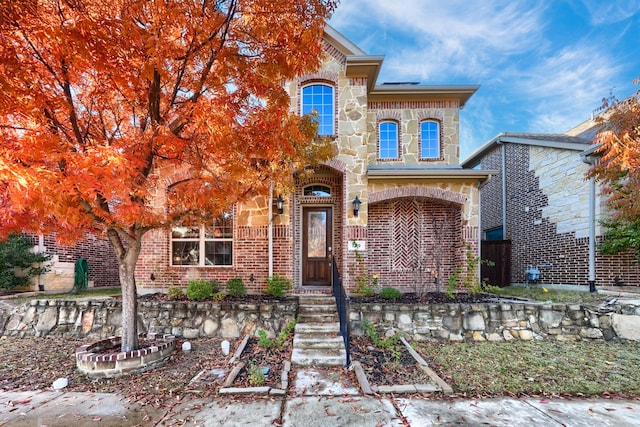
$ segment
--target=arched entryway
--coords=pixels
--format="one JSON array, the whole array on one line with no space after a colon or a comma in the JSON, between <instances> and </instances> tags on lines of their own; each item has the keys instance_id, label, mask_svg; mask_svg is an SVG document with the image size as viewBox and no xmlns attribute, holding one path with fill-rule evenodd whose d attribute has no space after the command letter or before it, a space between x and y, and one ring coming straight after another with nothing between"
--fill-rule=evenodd
<instances>
[{"instance_id":1,"label":"arched entryway","mask_svg":"<svg viewBox=\"0 0 640 427\"><path fill-rule=\"evenodd\" d=\"M293 269L294 287L299 290L330 290L331 282L331 266L330 262L333 256L340 262L343 252L344 204L344 181L342 172L328 166L321 166L311 174L298 179L293 197L293 215L292 220L294 240L294 264Z\"/></svg>"},{"instance_id":2,"label":"arched entryway","mask_svg":"<svg viewBox=\"0 0 640 427\"><path fill-rule=\"evenodd\" d=\"M447 281L462 260L462 205L445 200L423 197L402 197L370 204L368 215L368 261L369 271L378 274L380 285L394 287L406 292L422 292L436 290L442 291L446 289Z\"/></svg>"}]
</instances>

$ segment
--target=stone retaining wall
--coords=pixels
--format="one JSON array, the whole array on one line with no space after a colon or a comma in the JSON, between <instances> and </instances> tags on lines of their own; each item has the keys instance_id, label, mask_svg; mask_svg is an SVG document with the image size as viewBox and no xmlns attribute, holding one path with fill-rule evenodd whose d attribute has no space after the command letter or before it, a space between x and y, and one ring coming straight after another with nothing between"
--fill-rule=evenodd
<instances>
[{"instance_id":1,"label":"stone retaining wall","mask_svg":"<svg viewBox=\"0 0 640 427\"><path fill-rule=\"evenodd\" d=\"M349 316L352 333L361 334L363 320L374 323L381 333L403 332L416 340L440 339L455 341L471 340L478 341L507 341L515 339L529 340L536 338L559 341L574 340L640 340L640 300L598 307L561 304L527 304L517 303L428 305L351 303ZM139 333L168 334L187 339L206 337L236 338L264 328L272 338L291 320L297 316L298 302L293 298L284 302L255 304L241 303L163 302L139 301ZM120 335L121 313L121 301L109 299L89 301L65 300L34 300L29 303L0 311L0 335L17 337L50 335L97 339Z\"/></svg>"},{"instance_id":2,"label":"stone retaining wall","mask_svg":"<svg viewBox=\"0 0 640 427\"><path fill-rule=\"evenodd\" d=\"M138 332L142 333L147 332L161 334L168 334L187 339L206 337L234 338L253 333L258 329L264 329L273 338L290 320L295 319L298 305L296 300L273 303L250 304L242 303L164 302L154 302L142 301L138 303ZM0 317L0 334L6 336L24 337L52 335L96 339L120 335L122 310L120 300L109 299L88 301L66 300L33 300L29 303L15 307L9 312Z\"/></svg>"},{"instance_id":3,"label":"stone retaining wall","mask_svg":"<svg viewBox=\"0 0 640 427\"><path fill-rule=\"evenodd\" d=\"M421 305L360 303L352 303L350 307L350 323L352 334L363 334L362 325L364 321L372 322L381 333L391 334L397 331L409 335L415 340L441 339L455 341L500 341L541 339L559 341L592 340L633 340L640 341L640 300L631 304L611 305L596 308L577 305L553 304L522 304L518 303Z\"/></svg>"}]
</instances>

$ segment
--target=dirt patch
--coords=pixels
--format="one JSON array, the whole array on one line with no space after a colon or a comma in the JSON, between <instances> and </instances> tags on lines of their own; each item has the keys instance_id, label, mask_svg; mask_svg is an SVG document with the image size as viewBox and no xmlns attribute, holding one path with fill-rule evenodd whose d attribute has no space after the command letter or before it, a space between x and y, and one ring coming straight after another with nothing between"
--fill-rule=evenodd
<instances>
[{"instance_id":1,"label":"dirt patch","mask_svg":"<svg viewBox=\"0 0 640 427\"><path fill-rule=\"evenodd\" d=\"M261 387L282 388L281 382L284 362L291 359L291 349L292 345L290 341L282 347L274 347L268 348L258 345L258 339L252 336L248 341L246 346L239 359L245 363L245 367L240 371L233 384L233 387Z\"/></svg>"},{"instance_id":2,"label":"dirt patch","mask_svg":"<svg viewBox=\"0 0 640 427\"><path fill-rule=\"evenodd\" d=\"M155 405L176 404L184 394L191 393L201 396L216 396L218 388L206 383L191 383L200 372L209 372L214 370L229 371L228 357L222 354L221 345L222 339L204 339L191 341L193 351L185 352L180 350L183 341L177 341L176 348L167 364L163 366L143 373L108 379L90 379L77 371L74 354L76 348L88 342L76 339L46 338L16 338L0 340L0 391L51 390L52 383L58 378L68 378L69 384L63 391L80 392L86 391L93 392L120 393L133 400ZM239 340L232 343L232 350L239 344Z\"/></svg>"},{"instance_id":3,"label":"dirt patch","mask_svg":"<svg viewBox=\"0 0 640 427\"><path fill-rule=\"evenodd\" d=\"M358 361L360 362L370 384L375 385L396 385L427 384L431 382L429 376L422 370L418 366L417 362L402 343L398 342L394 347L394 352L387 349L375 347L370 338L363 336L351 336L351 353L352 361Z\"/></svg>"}]
</instances>

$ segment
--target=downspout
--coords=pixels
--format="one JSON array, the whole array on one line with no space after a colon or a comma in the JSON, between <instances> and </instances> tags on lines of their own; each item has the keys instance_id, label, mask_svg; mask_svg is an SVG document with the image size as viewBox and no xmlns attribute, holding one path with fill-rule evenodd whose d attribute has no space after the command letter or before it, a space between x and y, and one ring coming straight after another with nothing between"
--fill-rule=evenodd
<instances>
[{"instance_id":1,"label":"downspout","mask_svg":"<svg viewBox=\"0 0 640 427\"><path fill-rule=\"evenodd\" d=\"M595 209L596 189L595 178L591 177L589 180L589 245L588 243L589 251L589 268L588 277L589 291L592 293L596 292L595 281L596 280L595 275ZM582 161L590 165L593 165L593 159L587 155L582 154Z\"/></svg>"},{"instance_id":2,"label":"downspout","mask_svg":"<svg viewBox=\"0 0 640 427\"><path fill-rule=\"evenodd\" d=\"M273 192L274 188L273 183L271 181L270 186L268 202L268 216L269 220L268 229L268 276L269 278L273 277Z\"/></svg>"},{"instance_id":3,"label":"downspout","mask_svg":"<svg viewBox=\"0 0 640 427\"><path fill-rule=\"evenodd\" d=\"M482 236L482 200L481 191L482 189L492 177L492 175L488 175L486 180L483 184L482 180L478 180L478 258L480 261L478 270L477 274L478 274L479 283L482 283L481 267L482 263L482 254L481 250Z\"/></svg>"},{"instance_id":4,"label":"downspout","mask_svg":"<svg viewBox=\"0 0 640 427\"><path fill-rule=\"evenodd\" d=\"M507 187L506 189L507 183L506 158L506 145L498 138L496 142L501 146L501 161L502 195L502 217L503 239L507 241Z\"/></svg>"},{"instance_id":5,"label":"downspout","mask_svg":"<svg viewBox=\"0 0 640 427\"><path fill-rule=\"evenodd\" d=\"M45 249L44 242L44 235L39 233L38 238L38 251L40 254L44 253ZM44 285L42 282L42 274L38 274L38 290L40 291L44 291ZM42 267L42 263L41 262L40 267Z\"/></svg>"}]
</instances>

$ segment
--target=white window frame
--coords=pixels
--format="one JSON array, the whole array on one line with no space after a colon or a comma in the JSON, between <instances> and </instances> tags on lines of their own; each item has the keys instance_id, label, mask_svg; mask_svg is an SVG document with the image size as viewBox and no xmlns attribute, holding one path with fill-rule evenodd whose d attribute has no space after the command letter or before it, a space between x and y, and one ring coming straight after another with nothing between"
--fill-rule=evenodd
<instances>
[{"instance_id":1,"label":"white window frame","mask_svg":"<svg viewBox=\"0 0 640 427\"><path fill-rule=\"evenodd\" d=\"M207 237L205 232L206 228L205 224L201 224L196 226L186 226L183 228L193 229L198 228L198 237L174 237L174 231L184 227L179 226L173 227L170 234L170 262L172 267L195 267L218 268L226 268L233 267L234 261L234 240L233 235L234 223L232 222L231 229L232 237ZM230 258L230 264L215 264L215 256L212 264L206 256L200 256L206 253L206 244L211 242L230 242L230 252L228 255ZM186 257L196 257L197 263L187 264L189 263L176 263L176 253L174 249L174 242L197 242L197 250L193 250L177 258L184 261ZM215 224L208 226L215 229ZM232 215L231 212L224 215Z\"/></svg>"},{"instance_id":2,"label":"white window frame","mask_svg":"<svg viewBox=\"0 0 640 427\"><path fill-rule=\"evenodd\" d=\"M304 101L305 95L304 93L306 89L315 86L329 88L331 95L330 116L330 133L326 133L323 128L328 127L326 123L322 120L328 116L326 115L322 115L320 111L318 111L317 121L318 123L318 135L325 136L331 136L335 135L335 109L336 101L335 88L330 84L318 82L311 82L301 87L300 97L301 113L303 115L312 113L316 108L312 108L318 105L313 102L311 106L307 106ZM323 107L328 104L323 103L319 104ZM310 111L305 111L307 109Z\"/></svg>"},{"instance_id":3,"label":"white window frame","mask_svg":"<svg viewBox=\"0 0 640 427\"><path fill-rule=\"evenodd\" d=\"M378 160L400 160L399 134L400 130L398 122L391 120L384 120L379 122L378 127ZM383 156L383 137L382 126L386 124L390 124L395 126L395 140L393 141L395 145L395 156ZM385 142L389 142L389 140L385 140Z\"/></svg>"},{"instance_id":4,"label":"white window frame","mask_svg":"<svg viewBox=\"0 0 640 427\"><path fill-rule=\"evenodd\" d=\"M420 122L420 160L436 160L441 158L441 123L437 120L426 119ZM436 138L425 138L425 132L423 132L423 125L427 123L432 123L436 125ZM425 151L425 141L429 141L430 143L435 141L436 143L435 151L436 151L435 156L425 155L431 153ZM431 144L426 144L428 151L431 151ZM430 135L426 135L427 137Z\"/></svg>"}]
</instances>

